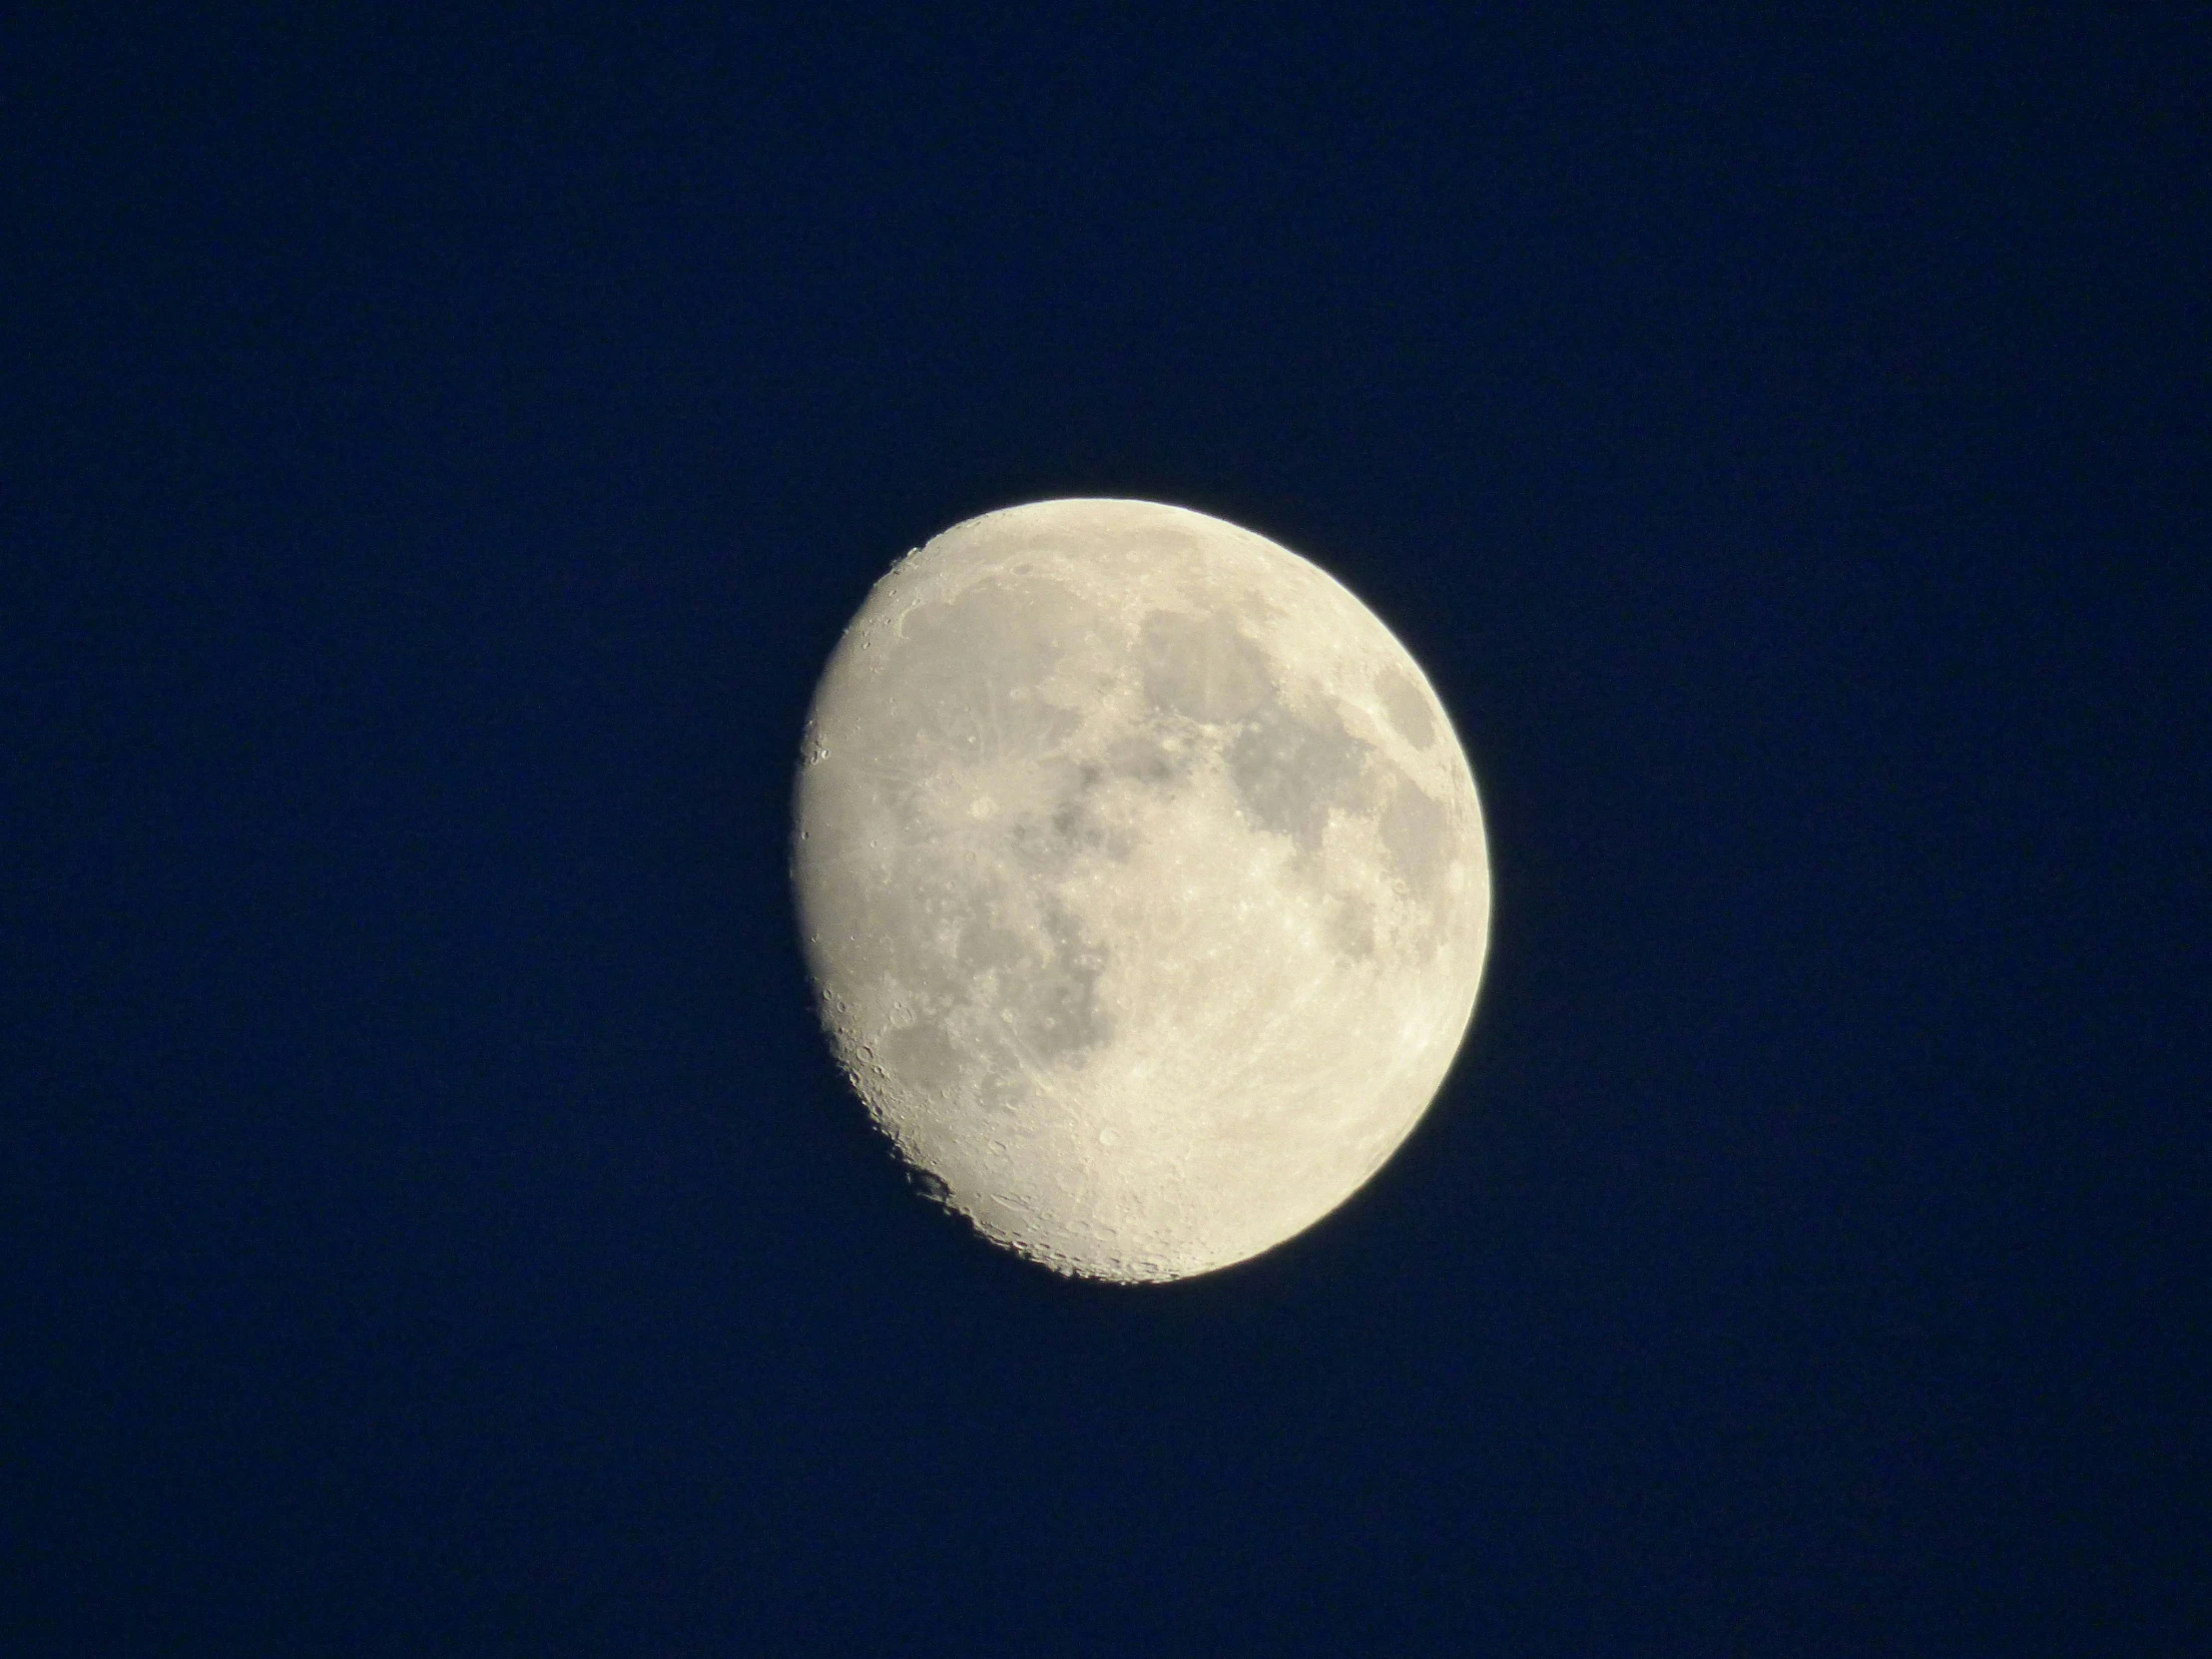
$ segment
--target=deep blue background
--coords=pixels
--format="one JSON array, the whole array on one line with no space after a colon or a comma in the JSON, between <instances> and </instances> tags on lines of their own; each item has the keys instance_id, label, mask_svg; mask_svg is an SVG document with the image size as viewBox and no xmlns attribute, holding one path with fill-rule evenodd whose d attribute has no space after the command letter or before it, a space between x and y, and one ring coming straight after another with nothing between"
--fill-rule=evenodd
<instances>
[{"instance_id":1,"label":"deep blue background","mask_svg":"<svg viewBox=\"0 0 2212 1659\"><path fill-rule=\"evenodd\" d=\"M2099 18L1880 26L1797 6L1782 24L1544 8L1541 27L1443 12L1339 14L905 9L755 29L728 7L354 27L79 6L13 24L0 80L0 1651L30 1655L888 1653L2184 1654L2212 1641L2208 856L2207 60L2203 39ZM995 1254L906 1192L815 1033L786 890L787 792L810 686L845 619L889 560L965 515L1063 493L1144 495L1225 514L1322 561L1407 640L1457 719L1486 797L1498 892L1493 955L1469 1046L1420 1132L1338 1216L1255 1264L1161 1291L1070 1285Z\"/></svg>"}]
</instances>

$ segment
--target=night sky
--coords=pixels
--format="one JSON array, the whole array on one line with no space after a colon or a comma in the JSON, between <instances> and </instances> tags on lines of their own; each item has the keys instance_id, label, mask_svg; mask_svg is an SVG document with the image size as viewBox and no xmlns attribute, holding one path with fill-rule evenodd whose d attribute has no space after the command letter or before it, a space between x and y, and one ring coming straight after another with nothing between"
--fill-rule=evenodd
<instances>
[{"instance_id":1,"label":"night sky","mask_svg":"<svg viewBox=\"0 0 2212 1659\"><path fill-rule=\"evenodd\" d=\"M9 23L0 88L0 1654L34 1656L887 1654L2176 1655L2212 1651L2212 582L2207 38L2085 7L1908 24L1807 5L1745 11L1115 8L671 8L210 22L200 7L67 5ZM1421 1128L1352 1203L1260 1260L1164 1289L1066 1282L996 1251L916 1196L831 1063L812 1011L788 888L790 790L809 693L844 622L891 559L979 511L1059 494L1144 496L1229 517L1321 562L1406 641L1454 717L1483 793L1497 892L1491 956L1469 1041Z\"/></svg>"}]
</instances>

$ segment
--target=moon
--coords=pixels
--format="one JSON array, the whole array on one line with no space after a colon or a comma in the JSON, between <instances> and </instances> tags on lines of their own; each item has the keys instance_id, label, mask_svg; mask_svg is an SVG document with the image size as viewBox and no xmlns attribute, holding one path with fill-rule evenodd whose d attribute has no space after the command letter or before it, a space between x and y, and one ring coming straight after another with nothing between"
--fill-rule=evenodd
<instances>
[{"instance_id":1,"label":"moon","mask_svg":"<svg viewBox=\"0 0 2212 1659\"><path fill-rule=\"evenodd\" d=\"M991 1240L1060 1273L1121 1282L1167 1282L1239 1263L1293 1237L1338 1207L1391 1156L1427 1108L1464 1037L1486 955L1491 883L1476 785L1445 709L1410 654L1363 603L1311 562L1252 532L1191 510L1136 500L1062 499L1009 508L959 523L895 564L868 595L830 659L808 719L796 791L794 875L803 940L830 1047L872 1116L929 1192Z\"/></svg>"}]
</instances>

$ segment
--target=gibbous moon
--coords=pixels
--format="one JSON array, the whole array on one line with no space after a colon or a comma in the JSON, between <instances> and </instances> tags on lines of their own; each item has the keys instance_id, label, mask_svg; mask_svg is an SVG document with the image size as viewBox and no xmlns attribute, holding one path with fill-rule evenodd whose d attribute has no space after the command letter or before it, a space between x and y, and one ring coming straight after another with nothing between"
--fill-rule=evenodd
<instances>
[{"instance_id":1,"label":"gibbous moon","mask_svg":"<svg viewBox=\"0 0 2212 1659\"><path fill-rule=\"evenodd\" d=\"M928 1189L992 1240L1062 1273L1126 1282L1170 1281L1263 1253L1329 1214L1378 1171L1427 1108L1466 1030L1486 949L1489 871L1475 785L1448 718L1417 664L1375 615L1317 566L1252 532L1192 511L1134 500L1068 499L1005 509L954 526L899 562L876 584L835 649L812 705L797 788L795 873L804 940L832 1048L873 1117Z\"/></svg>"}]
</instances>

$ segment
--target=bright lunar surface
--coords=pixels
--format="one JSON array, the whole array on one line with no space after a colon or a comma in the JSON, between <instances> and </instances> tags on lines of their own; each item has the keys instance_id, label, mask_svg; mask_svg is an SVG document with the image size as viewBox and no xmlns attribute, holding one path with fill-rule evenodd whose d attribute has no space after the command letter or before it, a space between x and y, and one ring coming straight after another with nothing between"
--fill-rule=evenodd
<instances>
[{"instance_id":1,"label":"bright lunar surface","mask_svg":"<svg viewBox=\"0 0 2212 1659\"><path fill-rule=\"evenodd\" d=\"M1288 1239L1336 1208L1375 1173L1418 1121L1446 1072L1469 1019L1486 947L1490 882L1475 784L1446 714L1416 663L1361 601L1313 564L1257 535L1206 515L1143 501L1072 499L1008 508L955 526L896 564L875 586L835 650L812 706L798 782L795 868L803 933L831 1045L872 1115L930 1190L992 1239L1061 1272L1119 1281L1168 1281L1234 1264Z\"/></svg>"}]
</instances>

